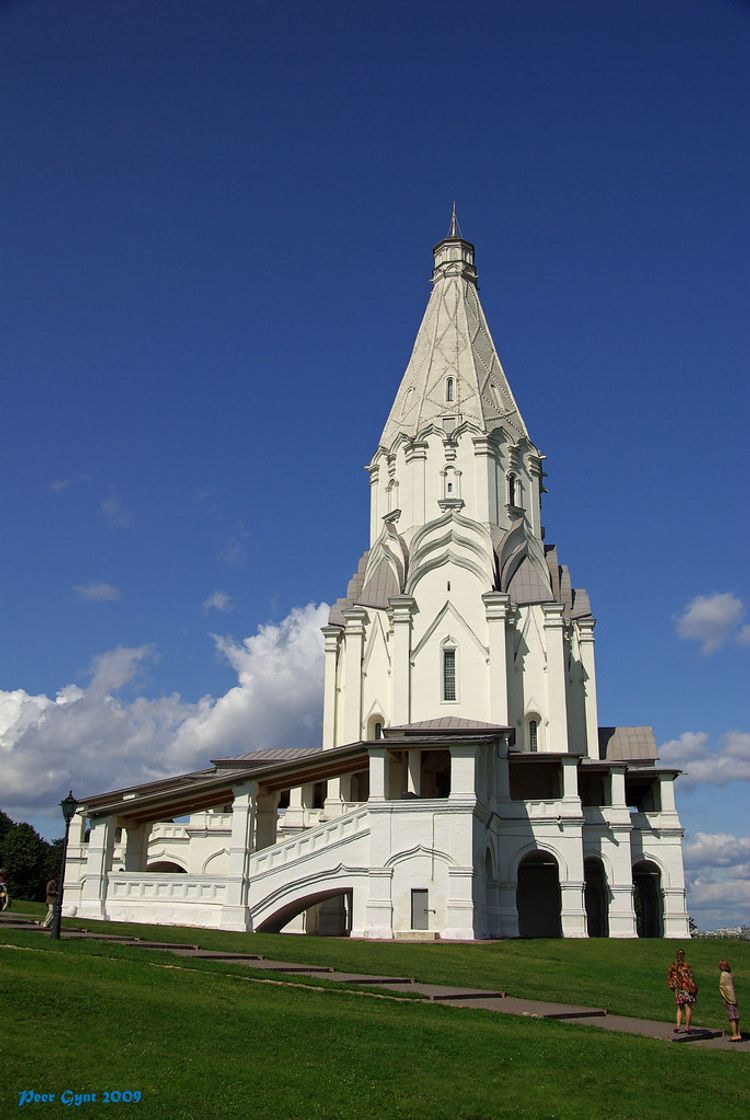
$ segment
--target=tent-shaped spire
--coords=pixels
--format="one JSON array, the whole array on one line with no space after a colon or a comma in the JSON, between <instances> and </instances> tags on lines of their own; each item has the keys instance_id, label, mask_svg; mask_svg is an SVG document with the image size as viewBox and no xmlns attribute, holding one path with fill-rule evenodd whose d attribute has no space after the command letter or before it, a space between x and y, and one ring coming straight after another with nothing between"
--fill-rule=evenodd
<instances>
[{"instance_id":1,"label":"tent-shaped spire","mask_svg":"<svg viewBox=\"0 0 750 1120\"><path fill-rule=\"evenodd\" d=\"M486 433L502 425L516 441L529 436L499 359L478 296L474 245L461 237L454 202L449 235L434 248L433 289L404 375L382 435L380 443L388 448L400 433L412 439L431 424L452 429L467 421Z\"/></svg>"}]
</instances>

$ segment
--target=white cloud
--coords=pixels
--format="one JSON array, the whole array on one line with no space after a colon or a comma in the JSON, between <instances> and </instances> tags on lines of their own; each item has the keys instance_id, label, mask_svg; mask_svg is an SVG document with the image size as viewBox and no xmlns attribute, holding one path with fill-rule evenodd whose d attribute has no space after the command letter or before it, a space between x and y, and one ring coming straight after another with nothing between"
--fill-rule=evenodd
<instances>
[{"instance_id":1,"label":"white cloud","mask_svg":"<svg viewBox=\"0 0 750 1120\"><path fill-rule=\"evenodd\" d=\"M50 485L49 489L56 493L62 492L71 485L71 479L59 479L53 481Z\"/></svg>"},{"instance_id":2,"label":"white cloud","mask_svg":"<svg viewBox=\"0 0 750 1120\"><path fill-rule=\"evenodd\" d=\"M727 833L712 834L699 832L685 844L684 851L688 897L688 909L702 929L712 929L750 923L750 836L737 836Z\"/></svg>"},{"instance_id":3,"label":"white cloud","mask_svg":"<svg viewBox=\"0 0 750 1120\"><path fill-rule=\"evenodd\" d=\"M132 513L123 508L119 497L115 491L112 491L108 497L101 502L100 511L110 525L116 528L129 528L132 521Z\"/></svg>"},{"instance_id":4,"label":"white cloud","mask_svg":"<svg viewBox=\"0 0 750 1120\"><path fill-rule=\"evenodd\" d=\"M676 622L676 632L680 638L699 641L702 645L702 651L706 656L714 653L724 644L732 630L737 626L744 610L744 606L741 600L731 593L716 593L706 596L700 595L691 600Z\"/></svg>"},{"instance_id":5,"label":"white cloud","mask_svg":"<svg viewBox=\"0 0 750 1120\"><path fill-rule=\"evenodd\" d=\"M220 612L224 612L230 609L232 605L232 600L229 594L221 590L216 590L209 595L203 602L203 611L215 610Z\"/></svg>"},{"instance_id":6,"label":"white cloud","mask_svg":"<svg viewBox=\"0 0 750 1120\"><path fill-rule=\"evenodd\" d=\"M109 602L121 599L121 591L113 585L107 582L93 582L85 585L77 585L73 588L76 594L81 599L93 602Z\"/></svg>"},{"instance_id":7,"label":"white cloud","mask_svg":"<svg viewBox=\"0 0 750 1120\"><path fill-rule=\"evenodd\" d=\"M683 790L693 788L699 785L724 785L733 781L750 781L750 733L732 730L722 735L716 745L710 744L708 735L704 732L685 732L677 739L669 741L659 746L658 752L661 762L684 769L679 788Z\"/></svg>"},{"instance_id":8,"label":"white cloud","mask_svg":"<svg viewBox=\"0 0 750 1120\"><path fill-rule=\"evenodd\" d=\"M745 624L739 631L736 638L737 643L743 645L750 645L750 624Z\"/></svg>"},{"instance_id":9,"label":"white cloud","mask_svg":"<svg viewBox=\"0 0 750 1120\"><path fill-rule=\"evenodd\" d=\"M84 687L69 684L53 698L20 691L0 691L0 768L3 774L2 808L20 818L55 802L71 787L80 796L139 783L207 766L210 758L239 753L261 746L311 746L320 744L323 661L321 626L327 622L328 606L310 604L292 611L280 624L260 626L256 635L239 642L226 637L215 637L216 647L237 671L238 683L220 698L208 696L188 704L177 692L164 697L126 699L117 693L135 680L153 652L150 647L118 648L102 654L93 663L90 682Z\"/></svg>"}]
</instances>

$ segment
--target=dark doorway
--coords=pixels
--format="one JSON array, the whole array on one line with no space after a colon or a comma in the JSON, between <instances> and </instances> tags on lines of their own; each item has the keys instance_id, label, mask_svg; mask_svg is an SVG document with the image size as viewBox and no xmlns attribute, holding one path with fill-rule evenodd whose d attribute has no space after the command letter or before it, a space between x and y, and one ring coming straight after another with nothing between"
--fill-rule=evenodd
<instances>
[{"instance_id":1,"label":"dark doorway","mask_svg":"<svg viewBox=\"0 0 750 1120\"><path fill-rule=\"evenodd\" d=\"M541 937L553 938L562 936L561 915L561 897L558 866L554 857L547 853L537 852L525 857L519 866L516 897L520 937L529 938Z\"/></svg>"},{"instance_id":2,"label":"dark doorway","mask_svg":"<svg viewBox=\"0 0 750 1120\"><path fill-rule=\"evenodd\" d=\"M587 928L589 937L609 937L608 915L609 895L605 870L601 860L594 857L584 860L584 874L585 888L584 892L587 921Z\"/></svg>"},{"instance_id":3,"label":"dark doorway","mask_svg":"<svg viewBox=\"0 0 750 1120\"><path fill-rule=\"evenodd\" d=\"M663 938L663 901L660 869L651 861L642 861L633 867L634 904L638 937L647 938Z\"/></svg>"}]
</instances>

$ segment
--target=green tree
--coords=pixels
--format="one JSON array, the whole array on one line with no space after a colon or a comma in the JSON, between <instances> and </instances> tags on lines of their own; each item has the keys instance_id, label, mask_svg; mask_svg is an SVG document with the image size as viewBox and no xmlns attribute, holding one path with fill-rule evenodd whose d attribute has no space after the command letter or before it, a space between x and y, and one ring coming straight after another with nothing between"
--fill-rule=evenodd
<instances>
[{"instance_id":1,"label":"green tree","mask_svg":"<svg viewBox=\"0 0 750 1120\"><path fill-rule=\"evenodd\" d=\"M7 871L9 889L11 898L20 898L32 900L43 900L45 896L45 876L50 846L36 831L30 824L23 822L16 823L12 822L11 827L6 829L2 837L0 852L0 865Z\"/></svg>"}]
</instances>

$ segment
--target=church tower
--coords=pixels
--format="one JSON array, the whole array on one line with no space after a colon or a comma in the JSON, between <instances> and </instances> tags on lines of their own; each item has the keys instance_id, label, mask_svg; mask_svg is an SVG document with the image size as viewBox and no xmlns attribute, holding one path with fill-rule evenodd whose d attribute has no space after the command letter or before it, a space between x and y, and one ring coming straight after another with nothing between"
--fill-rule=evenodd
<instances>
[{"instance_id":1,"label":"church tower","mask_svg":"<svg viewBox=\"0 0 750 1120\"><path fill-rule=\"evenodd\" d=\"M567 568L559 564L556 548L545 544L542 524L543 456L533 443L503 370L479 298L474 246L461 235L454 210L448 235L435 247L431 294L408 364L370 465L370 546L361 559L344 598L334 603L326 629L324 748L378 737L385 728L447 718L467 719L512 728L516 743L532 751L568 752L597 759L599 755L593 639L594 620L586 591L573 588Z\"/></svg>"}]
</instances>

